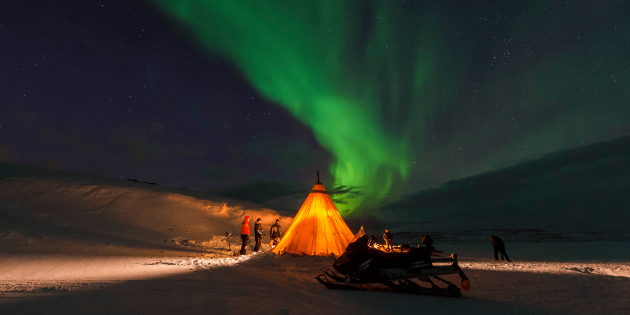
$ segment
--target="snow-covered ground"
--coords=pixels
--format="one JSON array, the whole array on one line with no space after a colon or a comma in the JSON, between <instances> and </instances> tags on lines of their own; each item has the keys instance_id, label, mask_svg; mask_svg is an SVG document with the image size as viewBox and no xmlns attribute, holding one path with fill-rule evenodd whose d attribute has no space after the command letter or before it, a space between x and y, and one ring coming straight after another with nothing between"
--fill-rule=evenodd
<instances>
[{"instance_id":1,"label":"snow-covered ground","mask_svg":"<svg viewBox=\"0 0 630 315\"><path fill-rule=\"evenodd\" d=\"M625 314L630 306L630 267L629 234L572 234L535 230L469 231L451 234L430 232L438 249L459 254L462 267L471 281L471 291L458 298L450 298L378 292L357 292L332 290L324 287L313 278L331 265L332 258L279 256L267 251L240 257L231 256L241 242L233 237L231 252L224 236L227 230L237 235L240 221L245 213L262 219L267 227L278 217L286 228L291 219L260 205L185 190L0 164L0 314L351 314L417 314L427 312L444 314ZM489 234L499 235L505 240L512 263L493 262ZM395 235L397 242L413 244L425 233L417 231ZM449 276L449 280L458 283L458 276ZM379 236L381 231L366 231Z\"/></svg>"}]
</instances>

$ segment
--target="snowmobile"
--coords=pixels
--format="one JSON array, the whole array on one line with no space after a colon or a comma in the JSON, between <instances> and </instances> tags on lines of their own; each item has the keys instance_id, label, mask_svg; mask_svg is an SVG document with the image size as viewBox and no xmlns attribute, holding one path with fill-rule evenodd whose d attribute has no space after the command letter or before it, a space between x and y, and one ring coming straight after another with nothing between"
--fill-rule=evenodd
<instances>
[{"instance_id":1,"label":"snowmobile","mask_svg":"<svg viewBox=\"0 0 630 315\"><path fill-rule=\"evenodd\" d=\"M450 258L431 258L433 248L429 245L428 247L410 248L400 252L385 252L368 246L368 237L365 235L349 245L345 252L332 263L333 268L342 275L335 273L332 269L328 269L315 278L328 288L350 290L373 291L384 290L375 285L381 284L385 286L385 291L390 291L407 293L459 297L461 293L460 288L440 276L458 274L461 278L461 289L468 292L470 288L470 282L458 264L457 255L453 253ZM416 283L414 279L430 284L430 288ZM446 289L438 286L433 280L447 284Z\"/></svg>"}]
</instances>

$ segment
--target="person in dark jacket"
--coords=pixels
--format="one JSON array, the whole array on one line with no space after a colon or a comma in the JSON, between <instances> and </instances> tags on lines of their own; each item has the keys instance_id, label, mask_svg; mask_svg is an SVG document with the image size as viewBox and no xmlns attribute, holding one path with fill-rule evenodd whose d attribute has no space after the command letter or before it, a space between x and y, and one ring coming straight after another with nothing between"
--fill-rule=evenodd
<instances>
[{"instance_id":1,"label":"person in dark jacket","mask_svg":"<svg viewBox=\"0 0 630 315\"><path fill-rule=\"evenodd\" d=\"M280 219L277 219L274 225L271 226L270 231L270 237L273 244L270 243L270 245L276 246L282 236L282 228L279 223Z\"/></svg>"},{"instance_id":2,"label":"person in dark jacket","mask_svg":"<svg viewBox=\"0 0 630 315\"><path fill-rule=\"evenodd\" d=\"M261 218L258 218L255 223L254 229L255 235L255 242L254 252L258 252L259 251L261 247L261 243L264 236L264 231L262 228L262 223Z\"/></svg>"},{"instance_id":3,"label":"person in dark jacket","mask_svg":"<svg viewBox=\"0 0 630 315\"><path fill-rule=\"evenodd\" d=\"M241 226L240 232L242 241L242 246L240 251L239 252L240 255L246 255L246 250L250 233L249 216L245 216Z\"/></svg>"},{"instance_id":4,"label":"person in dark jacket","mask_svg":"<svg viewBox=\"0 0 630 315\"><path fill-rule=\"evenodd\" d=\"M393 249L393 234L388 231L388 229L386 229L384 234L383 235L386 245L386 250L388 251L392 251Z\"/></svg>"},{"instance_id":5,"label":"person in dark jacket","mask_svg":"<svg viewBox=\"0 0 630 315\"><path fill-rule=\"evenodd\" d=\"M498 253L502 254L501 255L502 260L507 260L508 262L512 262L511 261L505 251L505 245L503 241L498 237L491 234L490 239L490 240L494 250L494 255L495 261L498 261Z\"/></svg>"},{"instance_id":6,"label":"person in dark jacket","mask_svg":"<svg viewBox=\"0 0 630 315\"><path fill-rule=\"evenodd\" d=\"M432 255L435 250L435 248L436 247L432 246L433 242L432 238L430 235L426 235L422 237L421 243L422 245L431 251Z\"/></svg>"}]
</instances>

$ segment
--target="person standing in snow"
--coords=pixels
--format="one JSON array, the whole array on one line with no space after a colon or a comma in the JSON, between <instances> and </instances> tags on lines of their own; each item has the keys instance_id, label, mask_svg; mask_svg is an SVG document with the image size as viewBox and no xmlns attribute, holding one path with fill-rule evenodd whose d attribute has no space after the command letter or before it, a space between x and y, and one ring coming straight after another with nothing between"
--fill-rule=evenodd
<instances>
[{"instance_id":1,"label":"person standing in snow","mask_svg":"<svg viewBox=\"0 0 630 315\"><path fill-rule=\"evenodd\" d=\"M242 241L242 245L241 249L239 253L241 255L245 255L248 243L248 241L250 233L250 227L249 225L250 217L246 215L242 223L240 231Z\"/></svg>"},{"instance_id":2,"label":"person standing in snow","mask_svg":"<svg viewBox=\"0 0 630 315\"><path fill-rule=\"evenodd\" d=\"M430 235L426 235L422 237L421 243L423 246L424 244L426 248L430 250L431 250L432 255L435 248L436 247L432 246L433 242L432 238Z\"/></svg>"},{"instance_id":3,"label":"person standing in snow","mask_svg":"<svg viewBox=\"0 0 630 315\"><path fill-rule=\"evenodd\" d=\"M511 261L505 251L505 245L503 241L498 237L491 234L490 239L490 240L494 250L494 257L495 261L498 261L498 253L502 254L501 255L502 260L507 260L508 262L512 262Z\"/></svg>"},{"instance_id":4,"label":"person standing in snow","mask_svg":"<svg viewBox=\"0 0 630 315\"><path fill-rule=\"evenodd\" d=\"M258 218L255 223L254 229L255 235L255 242L254 252L258 252L259 251L261 247L261 243L264 236L264 231L262 228L262 223L261 218Z\"/></svg>"},{"instance_id":5,"label":"person standing in snow","mask_svg":"<svg viewBox=\"0 0 630 315\"><path fill-rule=\"evenodd\" d=\"M273 242L273 246L276 246L278 242L279 242L282 235L282 228L279 223L280 219L277 219L274 225L271 226L270 231L270 239L271 237L270 244L272 240Z\"/></svg>"},{"instance_id":6,"label":"person standing in snow","mask_svg":"<svg viewBox=\"0 0 630 315\"><path fill-rule=\"evenodd\" d=\"M383 235L386 245L386 250L388 251L392 251L393 249L393 234L388 231L388 229L386 229L384 234Z\"/></svg>"}]
</instances>

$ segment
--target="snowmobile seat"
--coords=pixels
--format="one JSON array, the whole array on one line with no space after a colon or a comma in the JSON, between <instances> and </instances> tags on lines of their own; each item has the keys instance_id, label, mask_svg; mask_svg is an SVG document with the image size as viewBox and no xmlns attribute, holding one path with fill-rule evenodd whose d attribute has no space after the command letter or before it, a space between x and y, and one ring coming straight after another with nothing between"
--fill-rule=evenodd
<instances>
[{"instance_id":1,"label":"snowmobile seat","mask_svg":"<svg viewBox=\"0 0 630 315\"><path fill-rule=\"evenodd\" d=\"M354 267L350 266L371 259L371 266L378 268L398 268L409 269L415 264L422 263L427 264L430 269L431 265L431 249L424 248L411 248L406 252L386 252L372 248L367 246L368 238L366 234L354 242L348 245L346 251L334 261L332 265L335 269L345 275L348 271Z\"/></svg>"}]
</instances>

